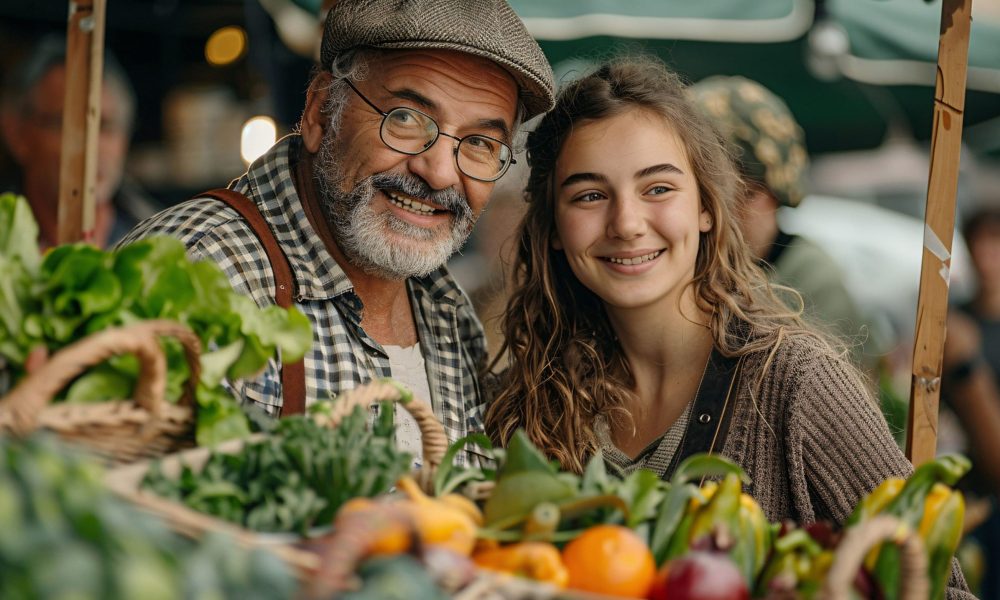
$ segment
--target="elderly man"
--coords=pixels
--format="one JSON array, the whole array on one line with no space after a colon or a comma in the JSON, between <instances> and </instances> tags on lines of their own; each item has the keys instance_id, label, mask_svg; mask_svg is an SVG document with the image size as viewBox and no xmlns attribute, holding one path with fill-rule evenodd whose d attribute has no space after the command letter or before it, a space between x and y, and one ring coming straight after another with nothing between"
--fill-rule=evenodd
<instances>
[{"instance_id":1,"label":"elderly man","mask_svg":"<svg viewBox=\"0 0 1000 600\"><path fill-rule=\"evenodd\" d=\"M468 299L442 265L462 244L486 206L495 183L512 163L513 135L520 122L552 107L552 73L543 53L504 0L455 3L451 0L340 1L329 12L322 41L320 69L310 84L298 134L283 138L230 187L252 201L291 268L294 302L314 323L314 347L304 360L304 397L307 404L377 377L391 376L409 385L419 397L428 398L452 441L481 428L478 374L486 358L484 335ZM229 274L233 286L262 305L274 302L277 255L269 261L260 237L234 209L221 201L198 198L173 208L138 226L125 241L162 233L183 239L193 257L214 260ZM262 405L273 415L302 411L299 375L289 376L290 366L274 363L257 378L233 384L240 398ZM415 451L410 422L397 425L401 444Z\"/></svg>"},{"instance_id":2,"label":"elderly man","mask_svg":"<svg viewBox=\"0 0 1000 600\"><path fill-rule=\"evenodd\" d=\"M62 146L62 118L67 79L65 66L66 52L65 39L59 36L49 36L41 39L25 59L16 66L5 80L0 108L0 123L4 141L20 171L18 180L0 188L0 191L16 190L27 197L39 226L41 246L46 247L57 243L60 159ZM118 240L142 219L154 214L159 207L156 202L125 176L124 170L135 111L135 98L125 72L109 53L105 59L101 106L101 119L97 150L97 171L95 227L91 241L101 247Z\"/></svg>"}]
</instances>

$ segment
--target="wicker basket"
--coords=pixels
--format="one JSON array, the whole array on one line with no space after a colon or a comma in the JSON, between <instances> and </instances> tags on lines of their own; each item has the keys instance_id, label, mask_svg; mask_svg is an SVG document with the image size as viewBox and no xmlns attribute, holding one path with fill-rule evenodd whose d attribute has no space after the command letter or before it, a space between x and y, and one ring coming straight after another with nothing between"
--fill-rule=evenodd
<instances>
[{"instance_id":1,"label":"wicker basket","mask_svg":"<svg viewBox=\"0 0 1000 600\"><path fill-rule=\"evenodd\" d=\"M143 509L160 517L174 530L190 537L198 537L209 532L225 532L246 547L265 547L278 555L297 570L302 579L308 579L319 567L319 556L301 547L295 536L257 533L160 497L141 488L142 481L149 469L151 461L142 461L119 467L107 473L105 483L114 492ZM424 462L424 467L414 474L423 487L429 486L434 469L440 464L447 448L447 435L428 404L415 398L404 403L402 389L390 383L372 382L343 393L334 400L332 413L327 417L316 416L325 420L325 425L335 427L357 406L368 407L372 402L385 401L399 402L415 419L421 430ZM177 477L185 465L195 470L202 468L209 458L213 449L195 448L167 456L160 460L160 469L167 477ZM256 434L244 440L233 440L216 446L213 451L232 454L239 453L246 444L264 439L266 434Z\"/></svg>"},{"instance_id":2,"label":"wicker basket","mask_svg":"<svg viewBox=\"0 0 1000 600\"><path fill-rule=\"evenodd\" d=\"M926 600L930 592L930 586L927 571L928 566L926 549L919 535L897 518L889 515L877 515L871 519L847 530L836 551L834 561L827 575L820 597L824 600L848 600L851 596L850 591L857 573L868 552L879 543L890 542L900 546L900 587L897 597L901 600Z\"/></svg>"},{"instance_id":3,"label":"wicker basket","mask_svg":"<svg viewBox=\"0 0 1000 600\"><path fill-rule=\"evenodd\" d=\"M94 333L60 350L23 380L7 395L0 400L0 431L22 436L38 429L51 430L67 442L84 446L109 464L129 463L142 458L161 456L194 445L194 393L200 370L200 341L190 329L173 321L151 320ZM69 383L88 369L113 356L127 353L135 354L140 361L140 374L131 401L117 401L86 404L52 404L53 398ZM173 336L182 344L191 374L179 404L170 404L163 399L166 382L166 360L159 342L161 336Z\"/></svg>"}]
</instances>

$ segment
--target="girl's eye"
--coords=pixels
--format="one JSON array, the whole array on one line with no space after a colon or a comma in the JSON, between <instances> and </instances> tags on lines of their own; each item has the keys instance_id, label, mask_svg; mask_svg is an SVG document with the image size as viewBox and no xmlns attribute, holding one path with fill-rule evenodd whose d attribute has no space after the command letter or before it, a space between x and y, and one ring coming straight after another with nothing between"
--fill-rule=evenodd
<instances>
[{"instance_id":1,"label":"girl's eye","mask_svg":"<svg viewBox=\"0 0 1000 600\"><path fill-rule=\"evenodd\" d=\"M587 203L597 201L603 198L603 196L596 192L587 192L578 196L573 199L574 202L582 202Z\"/></svg>"},{"instance_id":2,"label":"girl's eye","mask_svg":"<svg viewBox=\"0 0 1000 600\"><path fill-rule=\"evenodd\" d=\"M669 187L664 185L657 185L650 188L647 192L647 194L654 195L659 195L663 194L668 193L673 190Z\"/></svg>"}]
</instances>

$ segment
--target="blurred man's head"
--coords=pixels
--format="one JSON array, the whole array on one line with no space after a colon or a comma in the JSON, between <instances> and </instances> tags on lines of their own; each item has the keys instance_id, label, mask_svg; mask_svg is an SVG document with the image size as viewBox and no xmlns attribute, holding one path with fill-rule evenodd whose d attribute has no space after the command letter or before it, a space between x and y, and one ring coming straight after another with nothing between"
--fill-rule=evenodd
<instances>
[{"instance_id":1,"label":"blurred man's head","mask_svg":"<svg viewBox=\"0 0 1000 600\"><path fill-rule=\"evenodd\" d=\"M756 254L763 258L778 232L776 212L780 205L796 207L806 194L806 175L808 160L803 132L785 102L757 82L739 76L713 76L700 81L688 88L693 100L710 118L727 141L739 165L741 173L749 188L741 222L744 235Z\"/></svg>"},{"instance_id":2,"label":"blurred man's head","mask_svg":"<svg viewBox=\"0 0 1000 600\"><path fill-rule=\"evenodd\" d=\"M971 256L979 281L979 285L983 292L990 293L1000 292L1000 206L989 206L980 208L971 213L966 220L963 227L963 234Z\"/></svg>"},{"instance_id":3,"label":"blurred man's head","mask_svg":"<svg viewBox=\"0 0 1000 600\"><path fill-rule=\"evenodd\" d=\"M0 110L3 137L13 159L21 167L23 191L33 203L52 205L58 196L63 107L67 81L65 64L66 52L65 42L61 38L47 37L37 44L31 54L15 68L5 82ZM102 89L100 134L98 144L97 202L109 202L121 183L135 109L134 94L122 69L112 57L106 56Z\"/></svg>"}]
</instances>

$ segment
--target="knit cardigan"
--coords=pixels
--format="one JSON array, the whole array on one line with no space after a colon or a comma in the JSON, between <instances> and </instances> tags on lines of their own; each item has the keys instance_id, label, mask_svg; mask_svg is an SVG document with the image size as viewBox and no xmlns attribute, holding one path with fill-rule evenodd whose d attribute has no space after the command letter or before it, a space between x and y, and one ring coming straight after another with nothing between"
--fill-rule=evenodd
<instances>
[{"instance_id":1,"label":"knit cardigan","mask_svg":"<svg viewBox=\"0 0 1000 600\"><path fill-rule=\"evenodd\" d=\"M757 500L771 522L790 519L802 524L825 519L842 525L862 498L889 477L907 477L914 470L896 444L880 411L865 386L859 385L846 361L818 342L804 335L784 340L765 369L768 353L747 356L739 386L729 431L721 453L742 466L751 479L745 490ZM973 598L955 561L947 596L951 599Z\"/></svg>"}]
</instances>

